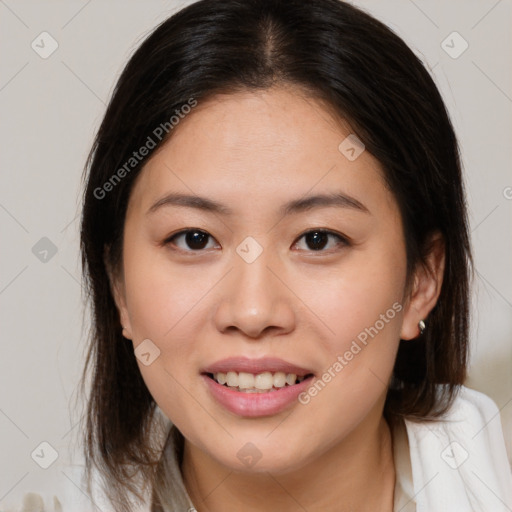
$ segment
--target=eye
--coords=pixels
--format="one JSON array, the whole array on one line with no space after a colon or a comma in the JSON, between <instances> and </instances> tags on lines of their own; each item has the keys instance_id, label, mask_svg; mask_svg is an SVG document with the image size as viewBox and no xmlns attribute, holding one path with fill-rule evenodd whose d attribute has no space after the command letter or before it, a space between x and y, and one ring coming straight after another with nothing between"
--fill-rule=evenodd
<instances>
[{"instance_id":1,"label":"eye","mask_svg":"<svg viewBox=\"0 0 512 512\"><path fill-rule=\"evenodd\" d=\"M171 244L176 246L183 251L192 252L197 252L205 249L212 248L212 246L208 246L209 239L214 240L212 236L206 232L199 229L187 229L173 235L165 240L164 244ZM184 243L186 247L183 246Z\"/></svg>"},{"instance_id":2,"label":"eye","mask_svg":"<svg viewBox=\"0 0 512 512\"><path fill-rule=\"evenodd\" d=\"M187 229L179 232L166 239L163 244L172 244L182 251L191 252L200 252L201 250L215 248L212 244L215 239L208 233L199 229ZM348 239L340 234L327 230L315 229L317 230L311 230L303 234L294 245L300 245L298 241L305 239L306 247L302 246L302 250L317 252L326 252L330 249L336 249L336 247L341 247L349 245Z\"/></svg>"},{"instance_id":3,"label":"eye","mask_svg":"<svg viewBox=\"0 0 512 512\"><path fill-rule=\"evenodd\" d=\"M337 247L341 247L349 245L348 239L341 235L331 231L317 229L315 230L311 230L303 234L298 240L304 239L307 246L306 250L317 252L327 252L323 251L327 246L327 249L334 249ZM330 240L335 242L329 245ZM300 243L299 242L295 242L294 246Z\"/></svg>"}]
</instances>

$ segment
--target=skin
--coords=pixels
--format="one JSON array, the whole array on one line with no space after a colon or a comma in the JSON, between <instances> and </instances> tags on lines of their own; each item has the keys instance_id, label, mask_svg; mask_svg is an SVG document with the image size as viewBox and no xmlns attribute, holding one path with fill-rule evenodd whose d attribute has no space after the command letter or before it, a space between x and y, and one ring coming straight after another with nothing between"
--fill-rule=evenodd
<instances>
[{"instance_id":1,"label":"skin","mask_svg":"<svg viewBox=\"0 0 512 512\"><path fill-rule=\"evenodd\" d=\"M317 511L392 511L395 480L391 432L381 413L400 338L409 340L419 335L418 321L427 318L439 295L444 263L442 240L435 236L426 266L419 266L407 287L405 244L397 201L384 183L381 165L367 150L351 162L337 148L350 132L349 124L336 121L321 103L283 86L267 90L219 96L199 104L174 130L173 135L149 161L138 178L130 198L125 223L122 269L111 278L125 336L133 340L134 348L148 338L160 349L160 355L149 367L138 362L142 376L157 404L186 437L182 471L187 489L198 511L244 510ZM206 365L231 356L278 357L322 375L366 328L372 326L396 302L403 308L306 406L297 402L277 415L245 419L226 410L212 398L199 374ZM363 203L368 212L348 207L323 206L284 216L278 210L287 201L337 190ZM172 204L147 211L170 191L201 196L220 202L234 211L232 216ZM302 234L321 227L349 238L348 245L330 235L324 248L315 252L310 238ZM253 263L246 263L235 249L249 235L264 249ZM199 229L211 235L199 251L187 245L184 236L168 239L184 229ZM257 447L262 458L252 467L245 466L236 454L248 441Z\"/></svg>"}]
</instances>

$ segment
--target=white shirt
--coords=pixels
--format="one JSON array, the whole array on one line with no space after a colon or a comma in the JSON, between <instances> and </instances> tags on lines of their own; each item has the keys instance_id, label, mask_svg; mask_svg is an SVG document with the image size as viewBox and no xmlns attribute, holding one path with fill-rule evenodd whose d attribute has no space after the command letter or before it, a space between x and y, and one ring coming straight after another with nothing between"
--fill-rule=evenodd
<instances>
[{"instance_id":1,"label":"white shirt","mask_svg":"<svg viewBox=\"0 0 512 512\"><path fill-rule=\"evenodd\" d=\"M498 407L488 396L462 386L459 394L443 419L432 423L416 423L405 420L405 429L395 432L396 438L394 449L396 479L394 512L512 512L512 482L511 469L508 461Z\"/></svg>"}]
</instances>

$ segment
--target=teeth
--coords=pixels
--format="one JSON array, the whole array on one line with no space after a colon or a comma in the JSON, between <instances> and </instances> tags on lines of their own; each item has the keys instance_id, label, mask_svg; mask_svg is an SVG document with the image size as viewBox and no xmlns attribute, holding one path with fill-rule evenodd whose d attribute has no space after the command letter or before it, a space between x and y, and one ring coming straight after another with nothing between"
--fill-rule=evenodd
<instances>
[{"instance_id":1,"label":"teeth","mask_svg":"<svg viewBox=\"0 0 512 512\"><path fill-rule=\"evenodd\" d=\"M226 384L230 387L237 387L238 385L238 374L235 372L227 372L226 377Z\"/></svg>"},{"instance_id":2,"label":"teeth","mask_svg":"<svg viewBox=\"0 0 512 512\"><path fill-rule=\"evenodd\" d=\"M291 386L298 382L302 382L306 376L297 377L297 375L292 373L286 374L283 372L278 372L272 373L267 371L256 375L245 372L235 372L231 371L226 373L220 372L214 374L213 377L219 384L224 385L232 389L249 393L253 393L274 391L287 385Z\"/></svg>"},{"instance_id":3,"label":"teeth","mask_svg":"<svg viewBox=\"0 0 512 512\"><path fill-rule=\"evenodd\" d=\"M286 382L288 385L292 385L296 383L297 378L296 374L287 374L286 377Z\"/></svg>"},{"instance_id":4,"label":"teeth","mask_svg":"<svg viewBox=\"0 0 512 512\"><path fill-rule=\"evenodd\" d=\"M242 372L241 371L238 375L238 387L241 389L250 389L254 388L255 383L255 379L253 374Z\"/></svg>"},{"instance_id":5,"label":"teeth","mask_svg":"<svg viewBox=\"0 0 512 512\"><path fill-rule=\"evenodd\" d=\"M254 388L261 390L267 390L272 388L273 386L278 387L282 387L282 385L275 385L275 379L271 372L265 372L255 376L254 381L255 381ZM282 379L278 377L277 384L280 384ZM278 374L284 376L284 373L280 372Z\"/></svg>"},{"instance_id":6,"label":"teeth","mask_svg":"<svg viewBox=\"0 0 512 512\"><path fill-rule=\"evenodd\" d=\"M273 383L274 387L279 388L283 388L286 384L286 374L283 372L276 372L273 377Z\"/></svg>"}]
</instances>

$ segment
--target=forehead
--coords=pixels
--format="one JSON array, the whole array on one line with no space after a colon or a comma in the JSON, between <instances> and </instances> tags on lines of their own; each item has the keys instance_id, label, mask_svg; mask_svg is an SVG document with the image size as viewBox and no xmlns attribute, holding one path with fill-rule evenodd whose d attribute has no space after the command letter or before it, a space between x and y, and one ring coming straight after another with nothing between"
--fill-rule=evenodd
<instances>
[{"instance_id":1,"label":"forehead","mask_svg":"<svg viewBox=\"0 0 512 512\"><path fill-rule=\"evenodd\" d=\"M347 194L373 202L392 199L386 187L380 163L365 150L355 159L349 159L343 150L352 141L349 123L334 117L321 101L302 95L298 90L275 88L270 90L219 95L198 105L174 127L171 137L146 164L137 181L131 202L147 208L165 192L176 190L193 194L210 196L227 203L238 203L240 207L259 204L266 201L281 202L304 195L309 192L324 193L342 188Z\"/></svg>"}]
</instances>

